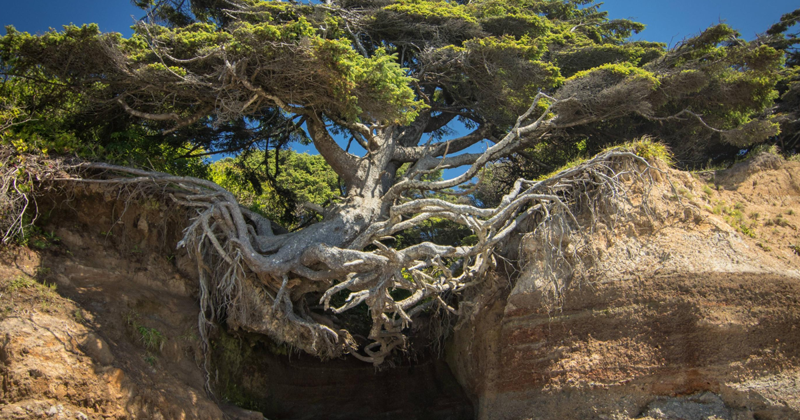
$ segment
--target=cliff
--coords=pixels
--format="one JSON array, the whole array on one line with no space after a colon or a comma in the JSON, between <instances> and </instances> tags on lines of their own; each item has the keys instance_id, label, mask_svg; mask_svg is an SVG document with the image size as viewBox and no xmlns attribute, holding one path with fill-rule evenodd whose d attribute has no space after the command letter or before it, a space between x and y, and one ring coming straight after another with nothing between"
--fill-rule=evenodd
<instances>
[{"instance_id":1,"label":"cliff","mask_svg":"<svg viewBox=\"0 0 800 420\"><path fill-rule=\"evenodd\" d=\"M541 263L545 253L536 234L528 233L519 244L519 259L529 262L510 287L503 288L472 324L458 331L448 354L456 375L474 399L479 419L655 418L660 419L800 419L800 256L797 249L800 202L800 163L784 161L773 155L762 155L725 171L691 174L665 169L649 193L650 215L629 206L628 223L611 226L599 222L586 241L593 259L585 264L583 273L569 273L574 279L557 296L553 293L552 280Z\"/></svg>"},{"instance_id":2,"label":"cliff","mask_svg":"<svg viewBox=\"0 0 800 420\"><path fill-rule=\"evenodd\" d=\"M90 187L55 193L42 202L42 228L28 247L5 249L0 267L0 418L163 418L320 419L324 418L505 419L712 419L800 419L800 203L800 164L764 154L723 171L690 174L661 167L646 187L629 178L630 195L616 207L593 207L577 217L593 221L585 232L561 232L561 245L571 253L553 260L550 244L559 231L550 229L548 242L534 224L505 249L507 260L483 289L475 293L476 310L459 324L443 349L418 353L397 366L379 371L353 360L318 362L265 339L222 329L212 338L208 360L197 335L198 303L192 263L174 248L188 217L162 201L142 197L122 200L116 195Z\"/></svg>"}]
</instances>

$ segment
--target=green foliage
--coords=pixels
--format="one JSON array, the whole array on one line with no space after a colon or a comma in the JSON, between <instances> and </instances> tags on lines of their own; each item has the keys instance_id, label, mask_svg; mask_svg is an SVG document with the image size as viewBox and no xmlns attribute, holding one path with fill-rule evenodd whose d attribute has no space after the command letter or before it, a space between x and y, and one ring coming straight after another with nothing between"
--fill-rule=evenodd
<instances>
[{"instance_id":1,"label":"green foliage","mask_svg":"<svg viewBox=\"0 0 800 420\"><path fill-rule=\"evenodd\" d=\"M18 276L10 282L6 288L10 292L14 292L18 291L22 289L33 288L37 284L34 279L26 276Z\"/></svg>"},{"instance_id":2,"label":"green foliage","mask_svg":"<svg viewBox=\"0 0 800 420\"><path fill-rule=\"evenodd\" d=\"M640 78L653 82L654 88L658 87L659 81L653 73L635 66L629 63L607 63L591 69L578 72L566 80L571 81L586 77L591 77L598 73L603 73L612 75L623 78Z\"/></svg>"},{"instance_id":3,"label":"green foliage","mask_svg":"<svg viewBox=\"0 0 800 420\"><path fill-rule=\"evenodd\" d=\"M674 165L674 158L668 147L648 136L644 136L638 139L598 150L590 150L588 139L573 143L560 144L544 142L524 151L525 157L513 157L504 162L488 166L481 171L480 178L475 192L472 196L474 203L480 206L495 206L519 177L538 181L548 179L561 172L581 164L595 154L611 150L618 150L629 151L651 162L660 161L670 165Z\"/></svg>"},{"instance_id":4,"label":"green foliage","mask_svg":"<svg viewBox=\"0 0 800 420\"><path fill-rule=\"evenodd\" d=\"M58 298L57 287L56 283L47 283L39 282L28 276L22 275L16 277L5 285L4 290L9 293L16 294L26 290L28 291L32 291L37 299L44 305L48 305Z\"/></svg>"},{"instance_id":5,"label":"green foliage","mask_svg":"<svg viewBox=\"0 0 800 420\"><path fill-rule=\"evenodd\" d=\"M240 202L251 209L292 228L317 216L305 214L297 205L307 202L325 205L339 195L337 176L321 156L295 152L270 150L267 154L263 152L254 152L220 160L210 165L210 179L235 194Z\"/></svg>"},{"instance_id":6,"label":"green foliage","mask_svg":"<svg viewBox=\"0 0 800 420\"><path fill-rule=\"evenodd\" d=\"M396 61L396 55L387 54L385 49L379 48L370 59L364 57L353 50L349 41L341 39L337 40L318 40L316 44L317 50L315 54L335 76L330 78L330 86L336 99L342 108L341 114L349 120L386 118L395 123L408 124L412 122L421 110L427 107L424 102L416 100L414 92L408 87L409 79Z\"/></svg>"},{"instance_id":7,"label":"green foliage","mask_svg":"<svg viewBox=\"0 0 800 420\"><path fill-rule=\"evenodd\" d=\"M413 18L426 20L435 23L439 23L447 19L460 19L469 22L477 22L475 18L470 12L468 7L455 2L415 0L400 0L384 8L386 10L406 14Z\"/></svg>"},{"instance_id":8,"label":"green foliage","mask_svg":"<svg viewBox=\"0 0 800 420\"><path fill-rule=\"evenodd\" d=\"M163 334L154 328L149 328L138 324L136 330L139 336L140 341L144 347L148 350L153 351L161 351L162 348L165 341Z\"/></svg>"},{"instance_id":9,"label":"green foliage","mask_svg":"<svg viewBox=\"0 0 800 420\"><path fill-rule=\"evenodd\" d=\"M0 62L7 77L0 88L0 141L20 150L76 154L85 158L208 178L233 191L249 207L294 228L317 217L297 212L299 202L325 203L337 196L338 180L321 159L283 152L253 153L254 148L284 150L291 141L309 141L301 127L311 113L325 121L331 131L353 134L353 123L406 126L429 116L457 115L466 126L491 126L492 136L500 137L541 91L564 101L551 114L564 127L530 144L525 150L483 170L475 202L494 203L505 187L519 175L534 180L626 140L653 134L670 149L645 140L625 146L648 159L674 160L683 165L715 159L733 159L740 150L797 131L792 124L800 98L800 77L796 67L796 34L790 33L800 14L792 11L768 31L768 37L748 43L726 24L715 25L668 51L664 44L628 39L645 28L640 22L610 19L593 0L479 0L468 2L405 0L378 2L346 1L336 6L253 0L241 2L250 9L233 17L222 0L136 2L137 6L153 9L153 22L137 25L131 38L101 33L96 25L73 26L36 36L10 29L0 40ZM448 221L432 219L413 234L429 238L450 236ZM205 152L222 152L239 156L209 165L203 159ZM437 138L447 133L447 127L430 132ZM773 119L768 111L778 100L779 106ZM785 154L796 144L781 144Z\"/></svg>"},{"instance_id":10,"label":"green foliage","mask_svg":"<svg viewBox=\"0 0 800 420\"><path fill-rule=\"evenodd\" d=\"M468 245L477 243L477 239L469 228L446 219L433 217L418 224L412 228L396 235L397 242L393 245L403 247L412 245L427 241L442 245Z\"/></svg>"},{"instance_id":11,"label":"green foliage","mask_svg":"<svg viewBox=\"0 0 800 420\"><path fill-rule=\"evenodd\" d=\"M767 227L771 226L788 227L793 229L797 228L793 225L780 214L778 214L773 218L769 219L764 222L764 226Z\"/></svg>"},{"instance_id":12,"label":"green foliage","mask_svg":"<svg viewBox=\"0 0 800 420\"><path fill-rule=\"evenodd\" d=\"M254 342L247 342L252 337L235 335L224 328L220 328L217 335L210 341L214 366L218 376L215 381L217 390L222 398L231 403L244 408L255 410L264 411L263 402L248 393L241 384L241 371L247 368L247 363L252 363L253 349L257 342L267 341L266 345L271 351L286 352L286 346L278 345L267 339Z\"/></svg>"},{"instance_id":13,"label":"green foliage","mask_svg":"<svg viewBox=\"0 0 800 420\"><path fill-rule=\"evenodd\" d=\"M86 59L90 63L102 60L109 43L120 55L113 60L125 62L125 70L109 62L98 64L94 71L105 71L105 77L100 80L73 71L63 74L59 69L45 67L45 73L56 73L65 82L76 82L84 84L97 83L97 95L106 96L110 90L124 89L132 83L150 83L153 89L165 89L185 81L188 76L203 77L202 73L215 71L222 62L218 58L202 65L178 61L173 65L165 65L149 46L149 42L156 42L163 46L175 60L186 60L224 50L229 62L245 56L268 62L292 54L300 68L280 79L257 81L262 85L284 84L276 92L286 103L294 103L299 98L324 98L333 88L333 94L325 106L347 119L374 118L400 122L412 120L425 104L417 100L409 85L413 81L390 55L377 53L367 58L358 54L347 39L330 39L327 30L320 32L318 24L301 15L290 14L291 20L283 21L272 20L258 22L242 21L228 27L220 28L211 23L193 23L186 26L172 27L152 25L136 26L136 34L128 40L116 34L100 34L96 25L66 26L63 32L52 31L38 37L8 29L8 34L0 39L1 60L19 68L32 69L36 66L29 60L30 56L50 55L47 65L69 60L62 53L69 51L79 60ZM174 101L160 106L158 112L170 112L188 117L193 111ZM296 86L311 73L319 83L305 85L309 90L305 93L297 92ZM191 88L170 89L180 97L194 96ZM74 73L79 79L71 80Z\"/></svg>"},{"instance_id":14,"label":"green foliage","mask_svg":"<svg viewBox=\"0 0 800 420\"><path fill-rule=\"evenodd\" d=\"M87 320L81 308L77 308L72 312L72 316L75 321L79 323L83 323Z\"/></svg>"},{"instance_id":15,"label":"green foliage","mask_svg":"<svg viewBox=\"0 0 800 420\"><path fill-rule=\"evenodd\" d=\"M650 137L646 136L639 139L606 149L607 150L620 150L629 151L651 162L660 161L670 165L674 163L672 154L668 147L662 143L656 141Z\"/></svg>"},{"instance_id":16,"label":"green foliage","mask_svg":"<svg viewBox=\"0 0 800 420\"><path fill-rule=\"evenodd\" d=\"M501 0L487 0L489 1L473 2L468 5L473 11L475 18L479 19L483 30L495 36L510 35L516 37L528 36L533 38L547 35L552 28L550 21L526 9L524 2Z\"/></svg>"},{"instance_id":17,"label":"green foliage","mask_svg":"<svg viewBox=\"0 0 800 420\"><path fill-rule=\"evenodd\" d=\"M140 323L141 316L135 311L131 310L124 315L125 322L130 332L141 345L149 352L161 352L166 341L166 337L159 331L156 328L148 327ZM155 363L155 357L148 353L148 357L152 357Z\"/></svg>"},{"instance_id":18,"label":"green foliage","mask_svg":"<svg viewBox=\"0 0 800 420\"><path fill-rule=\"evenodd\" d=\"M640 41L618 45L613 44L597 46L593 45L583 46L572 46L556 53L556 59L562 73L568 77L572 77L576 73L609 64L621 64L631 66L638 66L646 64L664 55L665 45L660 43L652 43Z\"/></svg>"},{"instance_id":19,"label":"green foliage","mask_svg":"<svg viewBox=\"0 0 800 420\"><path fill-rule=\"evenodd\" d=\"M185 156L191 145L184 143L177 147L167 142L153 130L146 127L121 125L114 130L115 121L110 121L108 125L96 124L86 119L91 107L86 94L75 93L64 84L57 81L41 68L21 66L16 70L26 76L10 78L0 84L0 145L11 146L18 153L51 154L69 154L92 160L102 160L107 162L131 166L146 167L164 172L203 177L205 173L205 163L202 158ZM50 32L38 39L40 48L50 48L51 44L69 44L72 49L76 44L98 33L96 26L89 25L82 27L66 27L64 33ZM18 60L9 53L24 54L24 47L28 48L37 38L9 27L8 34L0 39L0 52L7 55L2 58L13 65ZM17 51L6 50L15 46ZM45 79L54 81L42 84Z\"/></svg>"},{"instance_id":20,"label":"green foliage","mask_svg":"<svg viewBox=\"0 0 800 420\"><path fill-rule=\"evenodd\" d=\"M719 200L712 209L713 214L721 215L727 223L741 233L752 238L756 238L756 233L757 221L750 217L751 221L747 222L744 216L745 207L743 203L737 203L732 207Z\"/></svg>"}]
</instances>

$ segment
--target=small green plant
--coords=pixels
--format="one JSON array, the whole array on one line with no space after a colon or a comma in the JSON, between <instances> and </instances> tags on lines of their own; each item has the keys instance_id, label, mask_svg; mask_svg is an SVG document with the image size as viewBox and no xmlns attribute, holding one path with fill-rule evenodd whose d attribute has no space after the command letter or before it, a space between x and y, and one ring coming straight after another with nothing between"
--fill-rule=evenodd
<instances>
[{"instance_id":1,"label":"small green plant","mask_svg":"<svg viewBox=\"0 0 800 420\"><path fill-rule=\"evenodd\" d=\"M672 166L674 162L672 153L667 146L662 143L655 141L651 136L644 136L638 139L618 147L622 149L626 149L639 156L649 161L660 160L671 166Z\"/></svg>"},{"instance_id":2,"label":"small green plant","mask_svg":"<svg viewBox=\"0 0 800 420\"><path fill-rule=\"evenodd\" d=\"M752 238L753 238L757 237L755 231L752 226L748 226L742 223L735 226L738 231L743 234Z\"/></svg>"},{"instance_id":3,"label":"small green plant","mask_svg":"<svg viewBox=\"0 0 800 420\"><path fill-rule=\"evenodd\" d=\"M49 307L49 304L54 302L59 296L57 292L57 285L54 283L35 283L35 289L37 293L39 299L41 299L43 306Z\"/></svg>"},{"instance_id":4,"label":"small green plant","mask_svg":"<svg viewBox=\"0 0 800 420\"><path fill-rule=\"evenodd\" d=\"M678 194L690 200L694 199L694 196L688 189L684 188L678 188L677 193L678 191Z\"/></svg>"},{"instance_id":5,"label":"small green plant","mask_svg":"<svg viewBox=\"0 0 800 420\"><path fill-rule=\"evenodd\" d=\"M732 208L728 207L723 201L717 202L712 210L713 214L722 215L725 221L731 226L741 233L752 238L756 238L755 226L756 228L756 223L754 222L750 224L745 223L743 211L745 208L744 204L738 203Z\"/></svg>"},{"instance_id":6,"label":"small green plant","mask_svg":"<svg viewBox=\"0 0 800 420\"><path fill-rule=\"evenodd\" d=\"M166 341L166 337L159 331L155 328L150 328L139 323L140 315L135 311L131 310L124 314L123 318L133 334L142 345L149 351L160 352L163 346Z\"/></svg>"},{"instance_id":7,"label":"small green plant","mask_svg":"<svg viewBox=\"0 0 800 420\"><path fill-rule=\"evenodd\" d=\"M789 246L789 247L796 255L800 256L800 242L798 242L796 243Z\"/></svg>"},{"instance_id":8,"label":"small green plant","mask_svg":"<svg viewBox=\"0 0 800 420\"><path fill-rule=\"evenodd\" d=\"M703 192L709 197L713 196L713 191L711 187L708 186L710 185L704 185L703 188Z\"/></svg>"},{"instance_id":9,"label":"small green plant","mask_svg":"<svg viewBox=\"0 0 800 420\"><path fill-rule=\"evenodd\" d=\"M72 312L72 315L75 321L79 323L83 323L86 320L84 315L82 311L82 309L78 308Z\"/></svg>"},{"instance_id":10,"label":"small green plant","mask_svg":"<svg viewBox=\"0 0 800 420\"><path fill-rule=\"evenodd\" d=\"M792 209L790 209L785 213L788 215L794 215L795 213L796 212Z\"/></svg>"},{"instance_id":11,"label":"small green plant","mask_svg":"<svg viewBox=\"0 0 800 420\"><path fill-rule=\"evenodd\" d=\"M772 248L768 245L758 242L756 245L761 248L765 251L767 252L771 252L772 250Z\"/></svg>"},{"instance_id":12,"label":"small green plant","mask_svg":"<svg viewBox=\"0 0 800 420\"><path fill-rule=\"evenodd\" d=\"M28 244L31 247L40 250L45 250L49 248L51 244L47 241L38 237L35 237L30 240Z\"/></svg>"},{"instance_id":13,"label":"small green plant","mask_svg":"<svg viewBox=\"0 0 800 420\"><path fill-rule=\"evenodd\" d=\"M25 289L33 289L40 299L42 299L46 302L51 302L58 297L56 290L58 286L54 283L40 283L27 276L18 276L10 282L6 288L10 292L16 292Z\"/></svg>"},{"instance_id":14,"label":"small green plant","mask_svg":"<svg viewBox=\"0 0 800 420\"><path fill-rule=\"evenodd\" d=\"M157 364L158 360L156 356L152 354L148 353L144 358L143 360L150 365L154 367Z\"/></svg>"},{"instance_id":15,"label":"small green plant","mask_svg":"<svg viewBox=\"0 0 800 420\"><path fill-rule=\"evenodd\" d=\"M19 276L12 280L7 288L10 292L14 292L23 289L32 288L37 283L33 279L25 276Z\"/></svg>"},{"instance_id":16,"label":"small green plant","mask_svg":"<svg viewBox=\"0 0 800 420\"><path fill-rule=\"evenodd\" d=\"M154 328L150 328L140 325L136 328L140 337L140 340L146 349L152 351L161 351L162 348L165 341L165 339L161 332Z\"/></svg>"},{"instance_id":17,"label":"small green plant","mask_svg":"<svg viewBox=\"0 0 800 420\"><path fill-rule=\"evenodd\" d=\"M35 220L34 216L31 216L32 210L25 212L22 216L22 228L18 232L15 238L16 243L21 246L29 246L31 242L32 238L39 236L41 233L41 228L33 224Z\"/></svg>"},{"instance_id":18,"label":"small green plant","mask_svg":"<svg viewBox=\"0 0 800 420\"><path fill-rule=\"evenodd\" d=\"M760 217L760 213L756 212L752 212L749 214L749 218L755 221L757 221Z\"/></svg>"},{"instance_id":19,"label":"small green plant","mask_svg":"<svg viewBox=\"0 0 800 420\"><path fill-rule=\"evenodd\" d=\"M22 228L15 240L18 245L30 247L39 250L44 250L48 249L55 244L60 242L60 238L53 232L45 232L38 226L34 224L35 219L27 213L23 215Z\"/></svg>"},{"instance_id":20,"label":"small green plant","mask_svg":"<svg viewBox=\"0 0 800 420\"><path fill-rule=\"evenodd\" d=\"M777 216L771 219L768 219L764 224L764 226L773 226L773 225L781 227L793 227L787 220L783 218L783 215L779 214Z\"/></svg>"},{"instance_id":21,"label":"small green plant","mask_svg":"<svg viewBox=\"0 0 800 420\"><path fill-rule=\"evenodd\" d=\"M123 321L124 319L126 325L130 326L134 326L138 324L138 322L139 314L135 311L131 310L123 314Z\"/></svg>"},{"instance_id":22,"label":"small green plant","mask_svg":"<svg viewBox=\"0 0 800 420\"><path fill-rule=\"evenodd\" d=\"M759 144L751 149L745 156L744 160L746 160L764 153L781 156L777 145L772 144L772 145L763 144Z\"/></svg>"}]
</instances>

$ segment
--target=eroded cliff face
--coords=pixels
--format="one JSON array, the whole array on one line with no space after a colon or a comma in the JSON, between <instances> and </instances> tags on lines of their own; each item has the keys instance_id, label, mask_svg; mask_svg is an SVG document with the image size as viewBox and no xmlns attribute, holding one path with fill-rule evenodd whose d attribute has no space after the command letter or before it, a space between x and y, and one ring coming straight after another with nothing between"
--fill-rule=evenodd
<instances>
[{"instance_id":1,"label":"eroded cliff face","mask_svg":"<svg viewBox=\"0 0 800 420\"><path fill-rule=\"evenodd\" d=\"M263 336L227 330L223 324L210 335L209 360L205 358L198 332L198 295L195 263L175 247L187 223L186 214L162 201L140 197L121 199L120 195L90 186L40 200L42 211L41 232L31 240L31 247L6 248L0 259L0 419L66 418L71 419L369 419L416 419L457 420L473 418L474 409L445 362L430 352L419 351L414 358L399 357L395 366L376 370L373 366L354 359L337 359L324 362L292 350Z\"/></svg>"},{"instance_id":2,"label":"eroded cliff face","mask_svg":"<svg viewBox=\"0 0 800 420\"><path fill-rule=\"evenodd\" d=\"M655 174L648 215L624 206L631 213L613 223L600 221L588 232L588 255L572 283L552 274L543 257L547 251L534 233L521 237L507 249L514 266L501 264L497 274L476 297L478 310L458 327L440 359L418 349L415 357L400 357L396 367L378 370L354 360L321 361L292 353L269 339L220 329L211 339L211 360L206 361L197 332L198 305L195 264L174 248L187 217L164 203L142 198L130 200L89 187L41 204L46 215L38 251L22 247L4 253L0 267L0 418L185 419L373 419L631 419L787 419L800 418L800 241L800 164L765 155L722 173L689 174L668 170ZM566 289L554 296L554 280Z\"/></svg>"},{"instance_id":3,"label":"eroded cliff face","mask_svg":"<svg viewBox=\"0 0 800 420\"><path fill-rule=\"evenodd\" d=\"M553 297L552 284L540 263L542 250L533 233L520 241L520 260L531 262L493 304L485 306L473 324L457 331L448 355L452 368L475 402L479 419L655 418L660 419L800 419L800 257L799 253L800 165L767 155L738 165L724 172L695 175L666 170L650 192L651 215L634 215L627 224L609 226L599 223L589 239L594 251L587 277L573 281L561 296Z\"/></svg>"},{"instance_id":4,"label":"eroded cliff face","mask_svg":"<svg viewBox=\"0 0 800 420\"><path fill-rule=\"evenodd\" d=\"M204 392L203 358L196 332L198 307L191 282L175 264L174 240L181 233L178 226L171 228L170 215L156 202L131 203L127 207L114 196L88 191L41 201L44 217L42 234L32 240L31 248L4 249L0 266L0 357L0 373L4 385L0 393L0 419L64 418L75 419L183 419L222 419L227 413L235 418L258 418L238 409L222 407Z\"/></svg>"}]
</instances>

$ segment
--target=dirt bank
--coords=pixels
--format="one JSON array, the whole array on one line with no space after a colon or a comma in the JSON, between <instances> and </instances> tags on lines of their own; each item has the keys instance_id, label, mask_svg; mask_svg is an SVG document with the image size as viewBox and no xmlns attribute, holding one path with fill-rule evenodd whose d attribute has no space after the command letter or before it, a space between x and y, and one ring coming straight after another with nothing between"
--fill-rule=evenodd
<instances>
[{"instance_id":1,"label":"dirt bank","mask_svg":"<svg viewBox=\"0 0 800 420\"><path fill-rule=\"evenodd\" d=\"M590 276L572 283L558 299L553 297L549 278L540 265L531 262L494 303L486 307L473 325L458 332L449 352L450 362L475 402L480 419L650 418L679 419L800 419L800 256L797 252L800 199L800 165L764 155L719 173L694 174L667 171L650 193L652 215L636 215L630 223L611 227L601 224L591 234L590 245L594 250ZM520 260L538 262L543 251L532 233L521 240Z\"/></svg>"},{"instance_id":2,"label":"dirt bank","mask_svg":"<svg viewBox=\"0 0 800 420\"><path fill-rule=\"evenodd\" d=\"M589 234L592 258L582 265L586 271L555 300L541 263L543 249L534 234L519 237L512 249L517 264L501 271L479 300L477 316L458 329L443 353L418 351L396 359L396 366L379 370L352 359L319 362L263 337L219 328L211 335L209 359L205 357L197 331L198 311L195 265L175 248L188 216L160 200L124 197L92 187L59 193L40 201L43 218L27 247L7 248L0 262L0 418L149 419L467 419L631 419L800 419L800 270L800 165L764 155L723 172L691 174L668 170L658 175L650 194L651 214L633 214L621 225L599 223Z\"/></svg>"},{"instance_id":3,"label":"dirt bank","mask_svg":"<svg viewBox=\"0 0 800 420\"><path fill-rule=\"evenodd\" d=\"M472 419L474 410L444 361L423 353L381 370L354 359L321 362L259 336L219 328L212 333L210 359L206 362L198 334L198 295L193 262L175 248L187 215L163 202L151 199L125 199L92 187L40 199L43 218L27 247L7 248L0 263L0 366L3 384L0 394L0 418L141 419L349 419Z\"/></svg>"}]
</instances>

